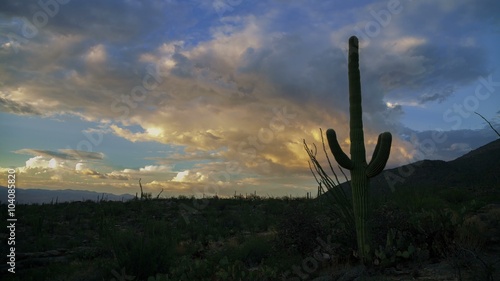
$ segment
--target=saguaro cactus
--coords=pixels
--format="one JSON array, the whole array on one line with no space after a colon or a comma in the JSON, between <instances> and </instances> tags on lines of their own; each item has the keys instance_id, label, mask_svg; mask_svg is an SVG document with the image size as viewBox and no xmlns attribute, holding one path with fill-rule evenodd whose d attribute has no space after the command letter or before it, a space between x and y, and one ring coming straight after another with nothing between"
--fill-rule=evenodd
<instances>
[{"instance_id":1,"label":"saguaro cactus","mask_svg":"<svg viewBox=\"0 0 500 281\"><path fill-rule=\"evenodd\" d=\"M332 129L327 130L326 134L331 151L339 165L351 171L351 181L353 205L357 238L358 253L363 263L370 262L372 253L369 220L370 210L368 209L369 205L369 178L373 177L380 173L384 168L389 157L392 139L392 135L388 132L380 134L371 160L368 165L366 161L362 117L362 104L360 78L359 63L359 45L357 37L353 36L349 39L348 73L349 83L350 121L350 137L351 145L350 149L351 159L342 150L338 142L335 131Z\"/></svg>"}]
</instances>

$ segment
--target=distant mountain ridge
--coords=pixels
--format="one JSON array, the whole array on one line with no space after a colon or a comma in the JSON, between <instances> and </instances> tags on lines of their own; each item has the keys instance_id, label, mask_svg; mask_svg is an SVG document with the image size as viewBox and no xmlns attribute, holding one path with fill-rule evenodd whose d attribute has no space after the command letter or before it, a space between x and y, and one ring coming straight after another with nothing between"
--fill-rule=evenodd
<instances>
[{"instance_id":1,"label":"distant mountain ridge","mask_svg":"<svg viewBox=\"0 0 500 281\"><path fill-rule=\"evenodd\" d=\"M417 186L428 185L439 187L439 186L476 187L487 185L496 185L500 184L500 139L482 146L448 162L437 160L425 160L385 171L380 175L387 185L392 184L392 187L403 186ZM392 182L389 180L391 172L402 177L402 182L399 178ZM381 184L380 179L373 178L374 185Z\"/></svg>"},{"instance_id":2,"label":"distant mountain ridge","mask_svg":"<svg viewBox=\"0 0 500 281\"><path fill-rule=\"evenodd\" d=\"M500 138L469 152L451 161L433 160L424 160L394 168L385 170L380 174L375 177L370 179L370 192L374 194L385 194L394 190L400 187L421 187L423 186L441 188L442 187L469 187L473 188L482 187L496 187L500 188ZM347 191L349 191L349 181L340 185Z\"/></svg>"},{"instance_id":3,"label":"distant mountain ridge","mask_svg":"<svg viewBox=\"0 0 500 281\"><path fill-rule=\"evenodd\" d=\"M89 200L93 201L102 200L119 201L123 200L124 201L134 198L135 196L128 194L118 195L107 193L101 193L93 191L81 190L73 190L69 189L61 190L28 189L27 189L16 188L16 204L38 204L56 202L63 203L61 202L84 201ZM7 200L8 190L5 186L0 186L0 203L6 204Z\"/></svg>"}]
</instances>

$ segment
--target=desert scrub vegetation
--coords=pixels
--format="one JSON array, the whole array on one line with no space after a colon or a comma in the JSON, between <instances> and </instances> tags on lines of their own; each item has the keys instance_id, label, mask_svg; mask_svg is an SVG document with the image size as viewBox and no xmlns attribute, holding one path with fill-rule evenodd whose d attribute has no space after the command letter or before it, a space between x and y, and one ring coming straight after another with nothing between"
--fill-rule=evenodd
<instances>
[{"instance_id":1,"label":"desert scrub vegetation","mask_svg":"<svg viewBox=\"0 0 500 281\"><path fill-rule=\"evenodd\" d=\"M57 275L63 280L78 280L83 269L88 276L96 276L84 280L111 280L116 277L112 274L124 270L128 276L134 276L134 280L146 280L159 274L168 275L171 281L196 276L195 280L220 280L229 280L238 274L243 274L249 280L266 275L277 277L280 270L279 259L282 255L277 252L275 230L283 219L285 206L305 199L286 199L272 198L266 199L254 198L250 200L240 199L210 200L206 207L194 213L184 214L182 206L193 206L193 198L171 199L133 200L126 202L81 202L18 206L19 217L24 219L19 223L17 251L20 255L18 275L8 277L12 280L57 280ZM61 266L66 262L75 264L71 266ZM6 243L2 243L2 251L6 249ZM41 257L31 261L30 256ZM2 242L7 238L3 235Z\"/></svg>"},{"instance_id":2,"label":"desert scrub vegetation","mask_svg":"<svg viewBox=\"0 0 500 281\"><path fill-rule=\"evenodd\" d=\"M185 280L281 280L283 274L306 260L319 254L327 256L309 276L314 277L339 268L355 265L360 258L355 256L356 241L336 214L329 212L332 208L322 200L301 198L207 199L206 207L188 215L188 224L181 212L183 204L192 206L194 198L172 198L119 202L81 202L18 206L20 222L18 236L19 269L15 276L2 276L2 280L106 280ZM471 269L484 271L493 264L483 258L482 253L486 239L475 234L483 227L480 221L467 219L468 215L493 202L486 197L480 202L471 197L459 201L468 203L457 209L455 197L449 200L435 193L439 200L427 200L426 210L404 204L406 197L396 191L391 196L374 200L372 221L375 258L371 266L373 274L384 274L390 268L404 269L421 266L433 260L452 260L457 271ZM433 197L423 188L414 192L414 196ZM329 247L320 246L317 237L327 242ZM6 251L5 235L3 235L1 248Z\"/></svg>"}]
</instances>

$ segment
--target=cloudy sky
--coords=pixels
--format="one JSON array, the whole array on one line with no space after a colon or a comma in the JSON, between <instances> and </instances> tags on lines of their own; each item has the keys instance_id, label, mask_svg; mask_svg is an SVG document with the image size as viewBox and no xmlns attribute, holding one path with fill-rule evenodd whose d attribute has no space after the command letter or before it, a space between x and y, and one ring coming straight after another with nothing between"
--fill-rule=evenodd
<instances>
[{"instance_id":1,"label":"cloudy sky","mask_svg":"<svg viewBox=\"0 0 500 281\"><path fill-rule=\"evenodd\" d=\"M8 168L17 168L19 188L82 189L120 194L137 192L139 177L147 192L157 193L163 189L166 196L211 194L226 195L252 193L275 196L290 194L304 196L307 191L316 191L316 184L309 170L302 142L321 144L319 129L335 128L346 154L349 150L347 68L347 41L352 34L360 38L365 141L369 161L379 132L390 131L394 136L388 167L394 167L424 158L450 160L498 138L484 120L472 112L477 111L500 128L500 53L500 3L496 0L464 0L448 1L418 0L349 1L151 0L70 1L66 0L28 1L3 0L0 4L0 174L5 179Z\"/></svg>"}]
</instances>

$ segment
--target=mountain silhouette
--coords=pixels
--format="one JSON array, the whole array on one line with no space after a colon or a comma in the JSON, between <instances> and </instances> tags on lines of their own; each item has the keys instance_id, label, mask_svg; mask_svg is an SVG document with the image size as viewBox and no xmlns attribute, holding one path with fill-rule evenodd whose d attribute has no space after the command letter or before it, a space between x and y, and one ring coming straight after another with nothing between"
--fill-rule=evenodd
<instances>
[{"instance_id":1,"label":"mountain silhouette","mask_svg":"<svg viewBox=\"0 0 500 281\"><path fill-rule=\"evenodd\" d=\"M129 194L118 195L107 193L102 193L84 190L73 190L69 189L61 190L29 189L16 188L16 204L29 204L56 203L56 201L60 203L64 202L79 201L84 201L89 200L93 201L102 200L119 201L123 200L125 201L134 198L134 196ZM0 185L0 203L6 204L8 198L7 196L8 188Z\"/></svg>"}]
</instances>

